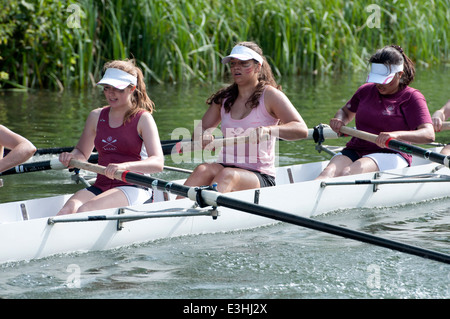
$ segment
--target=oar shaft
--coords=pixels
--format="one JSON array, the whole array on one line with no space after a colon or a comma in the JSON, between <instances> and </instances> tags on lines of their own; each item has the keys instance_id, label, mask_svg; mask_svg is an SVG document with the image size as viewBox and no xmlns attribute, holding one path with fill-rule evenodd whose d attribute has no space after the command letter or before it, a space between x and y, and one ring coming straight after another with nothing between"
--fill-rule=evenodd
<instances>
[{"instance_id":1,"label":"oar shaft","mask_svg":"<svg viewBox=\"0 0 450 319\"><path fill-rule=\"evenodd\" d=\"M444 122L442 124L442 130L450 130L450 122L448 121Z\"/></svg>"},{"instance_id":2,"label":"oar shaft","mask_svg":"<svg viewBox=\"0 0 450 319\"><path fill-rule=\"evenodd\" d=\"M421 157L428 160L450 167L449 156L439 153L428 150L417 146L391 139L388 142L386 146L390 149L409 154ZM370 133L362 131L357 130L343 125L340 129L341 133L345 134L365 140L370 142L375 143L377 135Z\"/></svg>"},{"instance_id":3,"label":"oar shaft","mask_svg":"<svg viewBox=\"0 0 450 319\"><path fill-rule=\"evenodd\" d=\"M217 206L221 206L244 211L257 215L277 220L312 229L347 238L391 249L410 254L450 264L450 256L445 254L409 245L361 232L321 222L316 220L295 215L280 211L275 209L241 201L233 198L222 195L217 197Z\"/></svg>"},{"instance_id":4,"label":"oar shaft","mask_svg":"<svg viewBox=\"0 0 450 319\"><path fill-rule=\"evenodd\" d=\"M67 168L59 161L59 158L51 158L53 159L43 161L31 162L18 165L5 171L0 173L0 176L7 175L35 172L46 170L57 169L63 169ZM94 154L90 156L88 161L94 163L98 162L98 154Z\"/></svg>"},{"instance_id":5,"label":"oar shaft","mask_svg":"<svg viewBox=\"0 0 450 319\"><path fill-rule=\"evenodd\" d=\"M53 148L43 148L37 149L37 151L33 154L36 155L55 154L59 154L63 152L70 152L75 148L73 147L57 147Z\"/></svg>"},{"instance_id":6,"label":"oar shaft","mask_svg":"<svg viewBox=\"0 0 450 319\"><path fill-rule=\"evenodd\" d=\"M70 152L75 148L73 146L69 147L63 147L43 148L37 149L37 151L33 154L36 155L58 154L59 154L63 152ZM161 140L161 145L165 156L166 155L170 155L171 153L172 148L176 145L176 143L183 141L179 139L176 140Z\"/></svg>"},{"instance_id":7,"label":"oar shaft","mask_svg":"<svg viewBox=\"0 0 450 319\"><path fill-rule=\"evenodd\" d=\"M60 163L59 159L55 158L55 159L37 162L26 163L19 165L16 166L1 173L0 174L1 175L7 175L24 173L31 172L35 172L44 170L57 169L61 169L66 168Z\"/></svg>"}]
</instances>

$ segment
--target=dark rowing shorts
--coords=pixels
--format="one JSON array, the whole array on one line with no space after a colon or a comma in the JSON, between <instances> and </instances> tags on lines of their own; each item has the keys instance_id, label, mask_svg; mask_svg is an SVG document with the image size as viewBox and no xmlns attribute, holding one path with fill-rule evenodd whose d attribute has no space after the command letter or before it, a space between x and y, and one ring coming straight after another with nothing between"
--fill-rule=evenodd
<instances>
[{"instance_id":1,"label":"dark rowing shorts","mask_svg":"<svg viewBox=\"0 0 450 319\"><path fill-rule=\"evenodd\" d=\"M349 158L354 162L362 157L355 151L350 149L343 149L340 153L343 155L347 156Z\"/></svg>"},{"instance_id":2,"label":"dark rowing shorts","mask_svg":"<svg viewBox=\"0 0 450 319\"><path fill-rule=\"evenodd\" d=\"M91 192L92 193L96 196L100 195L102 192L102 190L97 187L93 186L89 186L91 187L87 187L86 190Z\"/></svg>"},{"instance_id":3,"label":"dark rowing shorts","mask_svg":"<svg viewBox=\"0 0 450 319\"><path fill-rule=\"evenodd\" d=\"M261 188L266 187L276 186L275 177L273 177L273 176L261 173L257 171L246 169L245 169L253 173L256 175L260 183L260 186ZM217 163L225 167L236 168L244 169L233 165L229 165L221 163Z\"/></svg>"}]
</instances>

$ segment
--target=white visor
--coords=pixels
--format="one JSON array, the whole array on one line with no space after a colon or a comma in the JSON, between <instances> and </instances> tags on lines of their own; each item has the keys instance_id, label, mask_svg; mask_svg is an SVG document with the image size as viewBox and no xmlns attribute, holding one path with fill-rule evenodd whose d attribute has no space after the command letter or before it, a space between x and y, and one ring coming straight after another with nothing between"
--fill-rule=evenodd
<instances>
[{"instance_id":1,"label":"white visor","mask_svg":"<svg viewBox=\"0 0 450 319\"><path fill-rule=\"evenodd\" d=\"M372 63L371 68L371 70L367 78L366 82L372 83L387 84L391 82L397 72L403 71L403 64L395 65L394 64L390 65L386 65L378 63Z\"/></svg>"},{"instance_id":2,"label":"white visor","mask_svg":"<svg viewBox=\"0 0 450 319\"><path fill-rule=\"evenodd\" d=\"M236 58L236 59L245 61L247 60L254 59L260 63L262 66L263 62L263 59L258 53L251 49L247 47L243 46L235 46L229 55L222 59L222 63L225 64L229 62L232 58Z\"/></svg>"},{"instance_id":3,"label":"white visor","mask_svg":"<svg viewBox=\"0 0 450 319\"><path fill-rule=\"evenodd\" d=\"M110 85L118 89L124 89L131 84L136 85L137 83L137 77L134 76L126 72L119 69L113 68L108 68L105 73L103 77L97 84L98 85L106 85L104 84Z\"/></svg>"}]
</instances>

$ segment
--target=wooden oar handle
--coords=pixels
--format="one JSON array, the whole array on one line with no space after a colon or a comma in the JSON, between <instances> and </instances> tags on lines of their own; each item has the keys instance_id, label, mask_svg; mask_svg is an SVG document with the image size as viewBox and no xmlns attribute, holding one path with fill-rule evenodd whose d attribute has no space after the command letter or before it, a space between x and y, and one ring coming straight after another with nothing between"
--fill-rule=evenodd
<instances>
[{"instance_id":1,"label":"wooden oar handle","mask_svg":"<svg viewBox=\"0 0 450 319\"><path fill-rule=\"evenodd\" d=\"M219 139L215 139L208 144L208 148L215 149L221 148L224 146L230 146L232 145L248 143L249 141L249 137L247 136L239 136L237 137L223 138ZM198 142L192 141L188 141L190 142L181 142L177 143L176 148L178 153L183 152L183 149L191 151L197 149L201 150L202 149L202 145Z\"/></svg>"},{"instance_id":2,"label":"wooden oar handle","mask_svg":"<svg viewBox=\"0 0 450 319\"><path fill-rule=\"evenodd\" d=\"M98 174L105 175L105 171L106 167L100 165L82 161L74 159L70 159L69 166L71 166L93 172ZM121 170L117 170L114 175L114 178L119 180L123 180L122 178L124 173L128 172L127 171Z\"/></svg>"},{"instance_id":3,"label":"wooden oar handle","mask_svg":"<svg viewBox=\"0 0 450 319\"><path fill-rule=\"evenodd\" d=\"M365 140L369 141L373 143L377 143L376 142L377 135L370 133L362 131L357 130L346 126L342 126L340 129L340 132L344 134L359 138Z\"/></svg>"},{"instance_id":4,"label":"wooden oar handle","mask_svg":"<svg viewBox=\"0 0 450 319\"><path fill-rule=\"evenodd\" d=\"M446 121L448 122L443 122L442 125L442 129L440 130L450 130L450 122Z\"/></svg>"}]
</instances>

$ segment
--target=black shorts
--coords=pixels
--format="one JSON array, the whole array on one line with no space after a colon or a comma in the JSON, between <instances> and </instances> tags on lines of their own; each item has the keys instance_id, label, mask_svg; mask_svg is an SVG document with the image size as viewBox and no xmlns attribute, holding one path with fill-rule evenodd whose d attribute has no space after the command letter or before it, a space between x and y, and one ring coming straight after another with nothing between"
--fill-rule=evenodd
<instances>
[{"instance_id":1,"label":"black shorts","mask_svg":"<svg viewBox=\"0 0 450 319\"><path fill-rule=\"evenodd\" d=\"M95 186L89 186L91 187L87 187L86 190L91 192L92 193L96 196L100 195L103 191L97 187Z\"/></svg>"},{"instance_id":2,"label":"black shorts","mask_svg":"<svg viewBox=\"0 0 450 319\"><path fill-rule=\"evenodd\" d=\"M349 149L343 149L341 152L341 154L346 156L352 160L354 162L362 157L362 156L359 155L357 151Z\"/></svg>"},{"instance_id":3,"label":"black shorts","mask_svg":"<svg viewBox=\"0 0 450 319\"><path fill-rule=\"evenodd\" d=\"M257 171L246 169L244 170L247 170L254 173L257 177L260 183L260 186L261 188L266 187L276 186L275 177L273 176L261 173ZM225 167L237 168L244 169L239 167L233 165L229 165L221 163L217 163Z\"/></svg>"}]
</instances>

